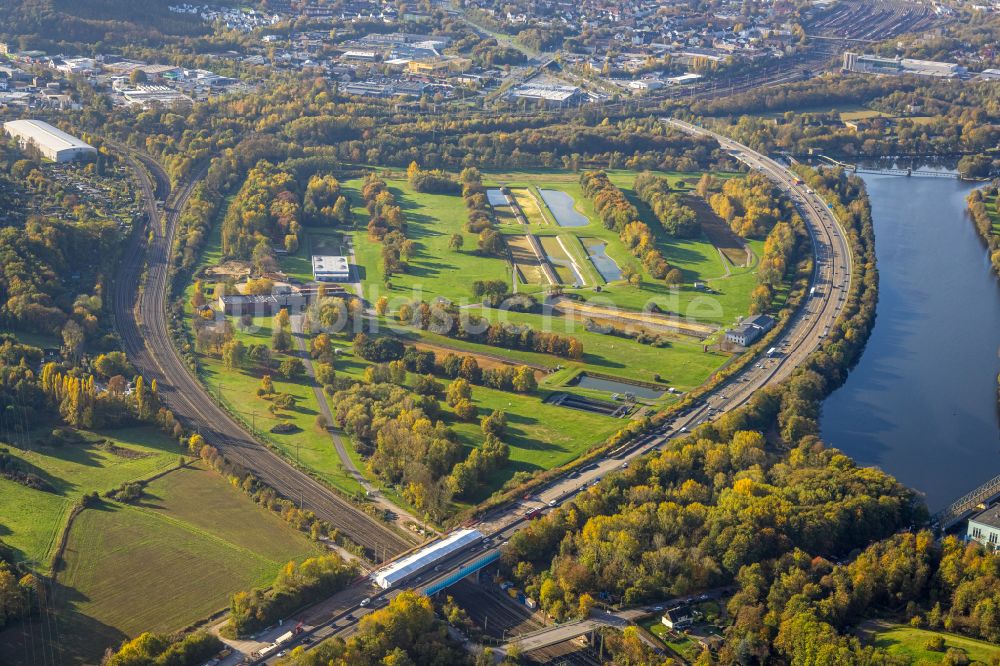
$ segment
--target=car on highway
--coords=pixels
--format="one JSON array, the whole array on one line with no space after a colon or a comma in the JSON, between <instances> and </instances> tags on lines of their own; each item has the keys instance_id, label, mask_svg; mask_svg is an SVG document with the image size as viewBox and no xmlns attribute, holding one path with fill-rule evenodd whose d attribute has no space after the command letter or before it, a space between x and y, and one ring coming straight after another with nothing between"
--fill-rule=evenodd
<instances>
[{"instance_id":1,"label":"car on highway","mask_svg":"<svg viewBox=\"0 0 1000 666\"><path fill-rule=\"evenodd\" d=\"M553 507L557 506L558 502L554 499L549 501L548 500L547 504L549 507Z\"/></svg>"},{"instance_id":2,"label":"car on highway","mask_svg":"<svg viewBox=\"0 0 1000 666\"><path fill-rule=\"evenodd\" d=\"M370 597L365 597L367 598L362 599L359 605L362 607L365 607L371 604L371 600L372 601Z\"/></svg>"}]
</instances>

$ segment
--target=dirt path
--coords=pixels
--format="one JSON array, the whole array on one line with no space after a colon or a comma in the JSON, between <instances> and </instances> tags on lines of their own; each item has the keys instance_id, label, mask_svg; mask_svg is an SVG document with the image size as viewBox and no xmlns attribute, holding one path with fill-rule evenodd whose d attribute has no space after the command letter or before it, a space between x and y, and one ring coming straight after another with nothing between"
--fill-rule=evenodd
<instances>
[{"instance_id":1,"label":"dirt path","mask_svg":"<svg viewBox=\"0 0 1000 666\"><path fill-rule=\"evenodd\" d=\"M565 297L558 297L552 300L552 305L560 312L604 319L638 326L647 325L655 326L702 339L711 335L717 331L717 327L662 314L647 312L641 312L581 303Z\"/></svg>"}]
</instances>

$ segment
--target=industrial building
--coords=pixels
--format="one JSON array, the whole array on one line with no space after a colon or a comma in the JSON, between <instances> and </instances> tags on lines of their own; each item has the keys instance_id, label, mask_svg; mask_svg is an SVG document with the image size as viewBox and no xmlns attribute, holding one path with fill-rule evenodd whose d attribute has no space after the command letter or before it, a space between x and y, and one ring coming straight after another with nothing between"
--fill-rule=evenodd
<instances>
[{"instance_id":1,"label":"industrial building","mask_svg":"<svg viewBox=\"0 0 1000 666\"><path fill-rule=\"evenodd\" d=\"M483 535L477 530L471 529L463 529L453 533L443 540L437 541L390 565L373 573L371 579L373 583L384 589L388 589L399 583L408 577L426 569L438 563L468 546L478 543L483 539Z\"/></svg>"},{"instance_id":2,"label":"industrial building","mask_svg":"<svg viewBox=\"0 0 1000 666\"><path fill-rule=\"evenodd\" d=\"M956 78L967 74L967 68L956 63L952 63L902 58L888 58L872 55L844 52L842 70L858 73L897 75L907 74L945 78Z\"/></svg>"},{"instance_id":3,"label":"industrial building","mask_svg":"<svg viewBox=\"0 0 1000 666\"><path fill-rule=\"evenodd\" d=\"M297 292L284 293L249 295L237 294L220 296L217 300L217 309L227 315L241 316L247 313L255 316L274 315L284 308L294 313L301 310L307 305L307 295Z\"/></svg>"},{"instance_id":4,"label":"industrial building","mask_svg":"<svg viewBox=\"0 0 1000 666\"><path fill-rule=\"evenodd\" d=\"M750 346L770 330L775 325L775 320L767 315L759 314L750 317L744 318L739 325L727 331L725 335L726 341L735 344L743 346Z\"/></svg>"},{"instance_id":5,"label":"industrial building","mask_svg":"<svg viewBox=\"0 0 1000 666\"><path fill-rule=\"evenodd\" d=\"M530 100L539 101L549 107L556 107L560 108L579 105L583 102L585 97L580 88L575 86L554 84L532 83L526 83L514 89L510 94L514 100Z\"/></svg>"},{"instance_id":6,"label":"industrial building","mask_svg":"<svg viewBox=\"0 0 1000 666\"><path fill-rule=\"evenodd\" d=\"M334 256L314 255L311 257L314 280L321 282L344 282L349 280L350 274L350 265L346 256Z\"/></svg>"},{"instance_id":7,"label":"industrial building","mask_svg":"<svg viewBox=\"0 0 1000 666\"><path fill-rule=\"evenodd\" d=\"M4 123L4 130L10 136L19 140L22 148L32 146L39 150L43 157L58 163L63 163L76 160L97 158L97 150L92 146L42 121L34 120L17 120Z\"/></svg>"}]
</instances>

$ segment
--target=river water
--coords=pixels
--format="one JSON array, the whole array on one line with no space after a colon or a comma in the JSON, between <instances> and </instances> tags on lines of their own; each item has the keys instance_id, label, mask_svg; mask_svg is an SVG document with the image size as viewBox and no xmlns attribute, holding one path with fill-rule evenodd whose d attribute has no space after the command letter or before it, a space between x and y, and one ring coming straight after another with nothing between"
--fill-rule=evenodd
<instances>
[{"instance_id":1,"label":"river water","mask_svg":"<svg viewBox=\"0 0 1000 666\"><path fill-rule=\"evenodd\" d=\"M990 270L987 252L965 212L965 197L974 186L951 179L864 175L873 209L880 286L876 323L865 351L844 385L823 403L822 438L863 464L877 466L924 494L932 512L1000 473L1000 432L996 403L997 374L1000 369L1000 287Z\"/></svg>"}]
</instances>

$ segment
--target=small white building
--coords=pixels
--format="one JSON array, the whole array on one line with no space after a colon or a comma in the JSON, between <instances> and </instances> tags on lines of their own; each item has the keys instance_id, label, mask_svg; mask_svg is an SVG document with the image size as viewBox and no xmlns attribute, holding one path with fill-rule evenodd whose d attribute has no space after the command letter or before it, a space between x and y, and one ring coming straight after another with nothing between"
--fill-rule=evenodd
<instances>
[{"instance_id":1,"label":"small white building","mask_svg":"<svg viewBox=\"0 0 1000 666\"><path fill-rule=\"evenodd\" d=\"M314 280L321 282L344 282L349 280L350 276L350 264L346 256L318 255L311 256Z\"/></svg>"},{"instance_id":2,"label":"small white building","mask_svg":"<svg viewBox=\"0 0 1000 666\"><path fill-rule=\"evenodd\" d=\"M97 150L93 147L77 138L62 131L45 122L37 120L16 120L4 123L4 130L10 136L19 140L22 148L32 146L39 150L44 157L58 163L63 163L83 159L92 159L97 157Z\"/></svg>"},{"instance_id":3,"label":"small white building","mask_svg":"<svg viewBox=\"0 0 1000 666\"><path fill-rule=\"evenodd\" d=\"M971 517L968 522L967 533L968 539L976 541L994 550L1000 548L1000 503Z\"/></svg>"},{"instance_id":4,"label":"small white building","mask_svg":"<svg viewBox=\"0 0 1000 666\"><path fill-rule=\"evenodd\" d=\"M682 628L691 624L694 619L693 613L689 607L680 607L678 608L668 609L661 618L661 623L669 629L674 630Z\"/></svg>"}]
</instances>

